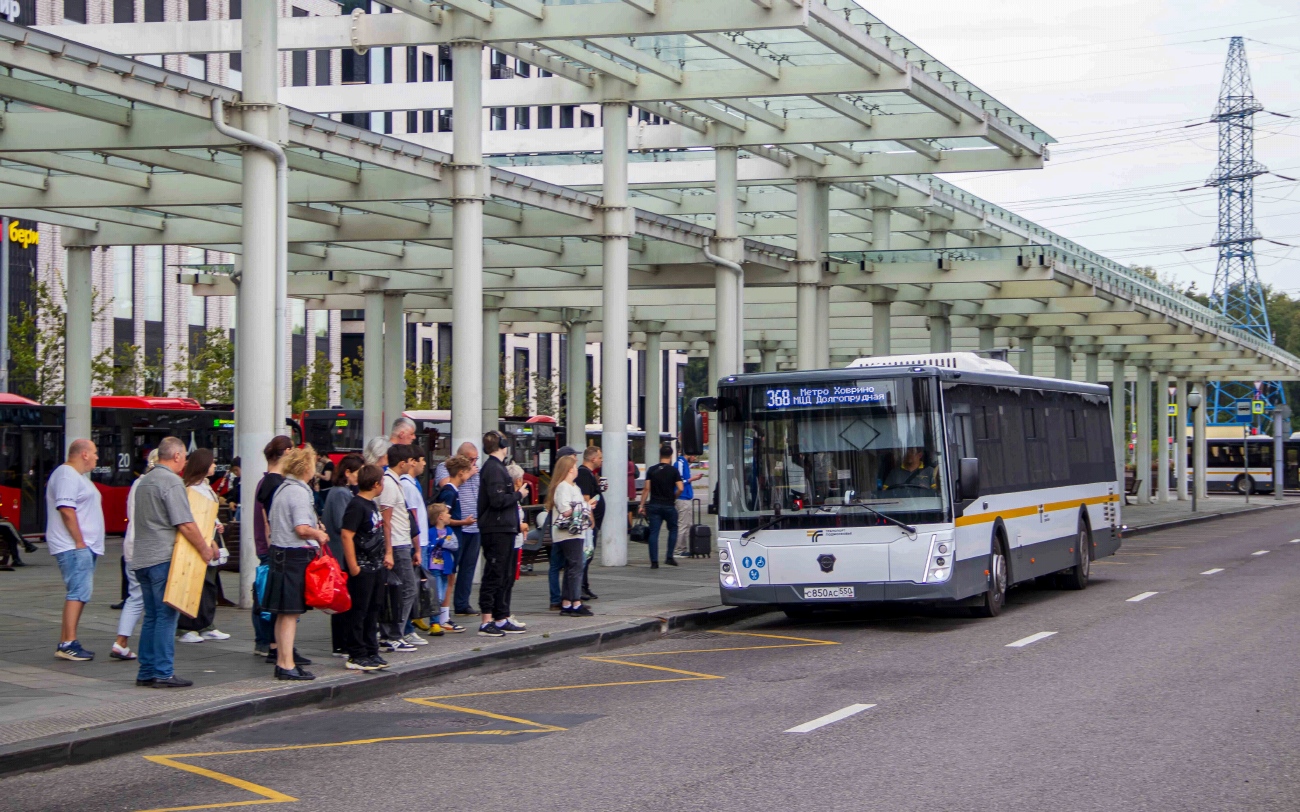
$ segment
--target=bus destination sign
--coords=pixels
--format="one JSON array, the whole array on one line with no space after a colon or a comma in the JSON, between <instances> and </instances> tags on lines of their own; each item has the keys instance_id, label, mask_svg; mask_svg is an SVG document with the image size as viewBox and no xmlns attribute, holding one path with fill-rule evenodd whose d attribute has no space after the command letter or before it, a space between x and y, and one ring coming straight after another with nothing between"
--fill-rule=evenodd
<instances>
[{"instance_id":1,"label":"bus destination sign","mask_svg":"<svg viewBox=\"0 0 1300 812\"><path fill-rule=\"evenodd\" d=\"M764 393L763 407L769 410L779 410L861 405L872 406L889 406L894 399L893 383L888 381L877 381L852 384L837 384L822 386L807 386L783 388L767 388Z\"/></svg>"}]
</instances>

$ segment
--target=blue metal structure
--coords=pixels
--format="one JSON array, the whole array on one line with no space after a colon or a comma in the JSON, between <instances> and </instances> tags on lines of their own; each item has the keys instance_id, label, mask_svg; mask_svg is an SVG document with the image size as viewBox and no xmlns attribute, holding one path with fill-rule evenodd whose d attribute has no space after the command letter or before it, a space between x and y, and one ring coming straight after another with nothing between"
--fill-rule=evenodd
<instances>
[{"instance_id":1,"label":"blue metal structure","mask_svg":"<svg viewBox=\"0 0 1300 812\"><path fill-rule=\"evenodd\" d=\"M1219 99L1212 121L1219 125L1219 162L1207 185L1218 187L1219 224L1213 245L1220 251L1211 297L1211 306L1234 325L1271 343L1273 338L1268 319L1264 294L1255 262L1254 244L1261 236L1254 224L1254 179L1269 170L1254 158L1254 115L1263 110L1263 105L1254 97L1243 37L1232 37ZM1210 387L1207 418L1213 424L1233 424L1237 422L1235 404L1238 400L1259 398L1274 403L1284 402L1283 390L1278 382L1224 382Z\"/></svg>"}]
</instances>

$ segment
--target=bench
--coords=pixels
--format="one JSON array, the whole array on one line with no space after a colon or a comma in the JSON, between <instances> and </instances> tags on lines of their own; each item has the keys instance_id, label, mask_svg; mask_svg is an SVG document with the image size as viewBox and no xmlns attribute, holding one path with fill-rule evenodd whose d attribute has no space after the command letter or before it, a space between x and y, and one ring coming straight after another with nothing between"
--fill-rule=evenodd
<instances>
[{"instance_id":1,"label":"bench","mask_svg":"<svg viewBox=\"0 0 1300 812\"><path fill-rule=\"evenodd\" d=\"M1130 505L1129 497L1137 496L1143 484L1143 480L1139 480L1133 475L1126 475L1125 480L1125 505Z\"/></svg>"}]
</instances>

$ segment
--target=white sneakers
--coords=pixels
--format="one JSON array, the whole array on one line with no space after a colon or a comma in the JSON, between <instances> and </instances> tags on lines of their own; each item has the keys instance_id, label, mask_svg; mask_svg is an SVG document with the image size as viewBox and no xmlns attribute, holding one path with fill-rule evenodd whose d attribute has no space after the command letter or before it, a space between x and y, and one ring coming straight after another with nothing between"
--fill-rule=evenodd
<instances>
[{"instance_id":1,"label":"white sneakers","mask_svg":"<svg viewBox=\"0 0 1300 812\"><path fill-rule=\"evenodd\" d=\"M186 631L178 640L178 642L185 643L200 643L206 640L225 640L230 639L231 635L214 628L200 634L193 631Z\"/></svg>"},{"instance_id":2,"label":"white sneakers","mask_svg":"<svg viewBox=\"0 0 1300 812\"><path fill-rule=\"evenodd\" d=\"M413 632L406 635L402 638L405 643L412 646L423 646L428 645L428 640L420 636L419 634Z\"/></svg>"},{"instance_id":3,"label":"white sneakers","mask_svg":"<svg viewBox=\"0 0 1300 812\"><path fill-rule=\"evenodd\" d=\"M194 631L186 631L178 640L179 643L200 643L204 642L204 638Z\"/></svg>"}]
</instances>

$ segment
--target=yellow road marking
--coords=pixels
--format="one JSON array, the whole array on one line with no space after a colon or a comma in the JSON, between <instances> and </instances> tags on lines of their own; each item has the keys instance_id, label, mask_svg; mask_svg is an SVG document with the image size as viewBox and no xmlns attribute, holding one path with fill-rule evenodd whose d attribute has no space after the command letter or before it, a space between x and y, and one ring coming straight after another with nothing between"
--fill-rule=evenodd
<instances>
[{"instance_id":1,"label":"yellow road marking","mask_svg":"<svg viewBox=\"0 0 1300 812\"><path fill-rule=\"evenodd\" d=\"M295 802L299 799L273 789L223 773L179 761L185 759L318 749L462 736L507 736L532 733L564 732L566 728L525 719L446 703L441 700L526 693L725 679L724 676L635 662L627 662L627 658L653 656L840 645L834 641L747 632L711 631L716 634L794 641L790 643L734 647L638 653L605 657L584 655L580 659L676 674L681 676L667 678L517 689L404 699L414 704L476 715L498 721L529 726L523 730L501 729L420 734L320 743L143 757L148 761L214 780L260 796L251 800L148 809L140 812L179 812Z\"/></svg>"}]
</instances>

